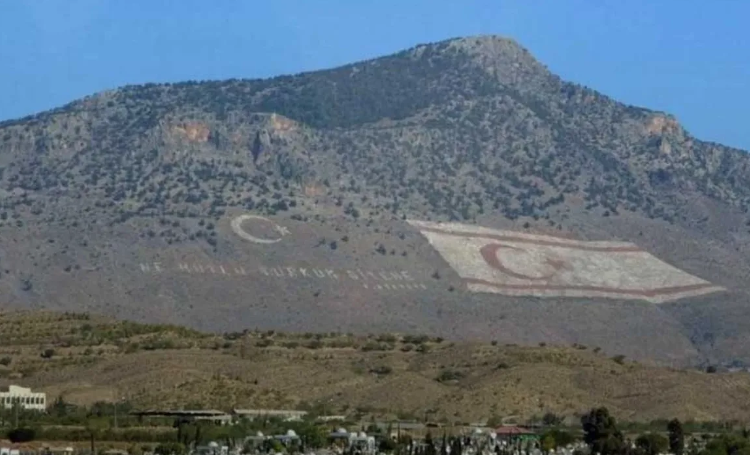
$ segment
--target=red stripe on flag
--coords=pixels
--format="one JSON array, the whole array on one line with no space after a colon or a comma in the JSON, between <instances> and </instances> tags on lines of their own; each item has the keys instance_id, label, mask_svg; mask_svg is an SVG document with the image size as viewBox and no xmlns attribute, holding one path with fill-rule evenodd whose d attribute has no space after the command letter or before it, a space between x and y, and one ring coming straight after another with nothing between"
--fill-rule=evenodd
<instances>
[{"instance_id":1,"label":"red stripe on flag","mask_svg":"<svg viewBox=\"0 0 750 455\"><path fill-rule=\"evenodd\" d=\"M616 288L595 286L540 284L505 284L495 283L485 280L469 278L463 278L467 283L483 285L499 289L518 290L527 290L532 291L536 290L563 291L567 290L576 291L584 291L631 295L647 297L653 297L661 295L676 294L678 293L717 287L709 283L669 287L645 290L620 289Z\"/></svg>"},{"instance_id":2,"label":"red stripe on flag","mask_svg":"<svg viewBox=\"0 0 750 455\"><path fill-rule=\"evenodd\" d=\"M560 247L587 251L606 252L645 252L637 246L600 246L573 244L550 240L529 239L529 238L493 234L481 233L452 232L439 229L419 226L419 230L425 232L430 232L445 235L466 238L478 238L519 243L532 244L542 246Z\"/></svg>"}]
</instances>

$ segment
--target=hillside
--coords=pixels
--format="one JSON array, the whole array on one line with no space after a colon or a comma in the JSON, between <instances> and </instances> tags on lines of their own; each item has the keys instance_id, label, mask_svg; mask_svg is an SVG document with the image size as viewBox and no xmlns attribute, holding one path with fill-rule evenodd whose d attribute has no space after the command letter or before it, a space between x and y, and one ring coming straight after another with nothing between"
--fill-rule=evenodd
<instances>
[{"instance_id":1,"label":"hillside","mask_svg":"<svg viewBox=\"0 0 750 455\"><path fill-rule=\"evenodd\" d=\"M744 152L694 138L669 114L624 105L590 89L559 79L512 39L476 37L423 45L389 56L329 70L263 80L235 80L130 86L97 94L36 116L0 124L0 308L85 311L144 322L175 323L211 331L267 330L424 333L453 340L496 339L502 343L598 345L608 353L672 364L743 363L750 361L747 252L750 197L750 161ZM552 245L559 257L522 256L518 247L504 245L516 275L494 270L490 281L503 279L504 289L481 287L477 269L466 272L420 228L425 222L460 223L451 227L478 235L475 226L497 230L483 236L545 235L536 245ZM612 241L592 255L559 250L575 240ZM635 247L683 272L665 268Z\"/></svg>"},{"instance_id":2,"label":"hillside","mask_svg":"<svg viewBox=\"0 0 750 455\"><path fill-rule=\"evenodd\" d=\"M78 314L36 313L3 313L0 332L0 386L18 382L81 405L121 397L143 408L202 406L213 408L313 408L356 416L423 416L427 410L435 410L434 419L459 423L516 415L524 419L550 412L571 417L594 406L605 405L624 420L641 421L677 417L686 420L746 420L750 415L750 376L745 373L708 373L652 367L614 358L587 347L520 347L489 343L455 343L427 337L382 334L360 337L337 333L305 334L258 332L213 335L173 326L143 325Z\"/></svg>"}]
</instances>

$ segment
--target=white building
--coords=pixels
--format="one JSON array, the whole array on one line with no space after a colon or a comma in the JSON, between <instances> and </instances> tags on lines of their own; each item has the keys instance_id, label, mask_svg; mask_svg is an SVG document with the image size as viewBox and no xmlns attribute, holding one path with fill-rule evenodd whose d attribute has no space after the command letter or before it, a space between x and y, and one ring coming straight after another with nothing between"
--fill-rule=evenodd
<instances>
[{"instance_id":1,"label":"white building","mask_svg":"<svg viewBox=\"0 0 750 455\"><path fill-rule=\"evenodd\" d=\"M275 418L286 421L300 421L307 415L307 411L293 410L280 410L258 409L235 409L234 413L237 417L252 420L266 418Z\"/></svg>"},{"instance_id":2,"label":"white building","mask_svg":"<svg viewBox=\"0 0 750 455\"><path fill-rule=\"evenodd\" d=\"M15 403L19 403L21 409L45 411L46 407L46 393L32 392L31 389L12 385L10 385L7 390L4 391L0 390L0 404L6 409L12 409Z\"/></svg>"}]
</instances>

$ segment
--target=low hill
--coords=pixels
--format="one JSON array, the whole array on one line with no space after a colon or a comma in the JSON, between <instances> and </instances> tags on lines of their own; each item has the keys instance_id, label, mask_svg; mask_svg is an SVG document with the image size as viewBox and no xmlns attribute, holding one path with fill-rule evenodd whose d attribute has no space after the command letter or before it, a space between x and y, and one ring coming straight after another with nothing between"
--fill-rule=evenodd
<instances>
[{"instance_id":1,"label":"low hill","mask_svg":"<svg viewBox=\"0 0 750 455\"><path fill-rule=\"evenodd\" d=\"M515 415L526 418L551 412L571 417L594 406L605 405L623 420L647 420L678 417L684 420L745 420L750 417L750 375L743 373L711 373L646 366L621 357L611 358L591 347L523 347L489 343L456 343L428 337L384 334L361 337L338 333L298 334L275 332L247 332L217 336L175 326L144 325L81 314L0 313L0 385L24 384L81 405L124 398L143 408L206 406L210 408L317 408L329 413L371 416L421 416L434 409L437 421L464 422Z\"/></svg>"},{"instance_id":2,"label":"low hill","mask_svg":"<svg viewBox=\"0 0 750 455\"><path fill-rule=\"evenodd\" d=\"M750 361L749 263L750 159L745 152L694 138L669 114L621 104L594 90L559 79L516 42L500 37L471 37L418 46L393 55L323 71L267 79L145 84L99 93L46 113L0 124L0 309L89 312L142 322L174 323L219 333L249 329L331 332L417 332L453 340L496 339L502 343L599 345L606 353L673 365L744 364Z\"/></svg>"}]
</instances>

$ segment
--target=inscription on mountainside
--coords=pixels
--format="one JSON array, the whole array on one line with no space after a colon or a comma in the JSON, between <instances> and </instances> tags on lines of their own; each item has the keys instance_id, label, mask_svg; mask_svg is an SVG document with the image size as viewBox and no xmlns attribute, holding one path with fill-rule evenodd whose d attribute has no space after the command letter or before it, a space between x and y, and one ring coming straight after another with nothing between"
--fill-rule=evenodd
<instances>
[{"instance_id":1,"label":"inscription on mountainside","mask_svg":"<svg viewBox=\"0 0 750 455\"><path fill-rule=\"evenodd\" d=\"M315 282L327 282L332 284L349 285L353 284L366 289L396 291L428 290L428 286L416 278L407 270L380 269L368 270L360 268L333 268L316 259L305 259L298 255L284 259L287 264L269 264L263 260L259 260L262 256L251 256L245 261L221 262L212 262L181 259L172 261L144 262L139 264L141 273L154 275L161 274L188 275L221 278L242 278L264 282L274 281ZM291 235L290 230L278 222L263 216L252 214L243 214L233 218L230 222L230 228L237 237L260 247L260 252L267 248L274 249L275 245Z\"/></svg>"},{"instance_id":2,"label":"inscription on mountainside","mask_svg":"<svg viewBox=\"0 0 750 455\"><path fill-rule=\"evenodd\" d=\"M598 241L578 241L549 236L534 235L454 223L436 223L420 221L408 221L420 232L467 284L469 291L522 296L549 297L590 297L645 300L658 303L725 290L724 289L669 265L631 243Z\"/></svg>"},{"instance_id":3,"label":"inscription on mountainside","mask_svg":"<svg viewBox=\"0 0 750 455\"><path fill-rule=\"evenodd\" d=\"M141 273L149 274L174 273L222 277L243 277L261 279L269 278L285 281L327 281L337 283L355 283L366 289L383 290L424 290L428 289L427 285L415 279L408 271L347 269L337 269L314 267L284 266L260 266L253 268L235 265L216 263L212 264L179 262L174 265L167 265L161 262L139 264Z\"/></svg>"}]
</instances>

